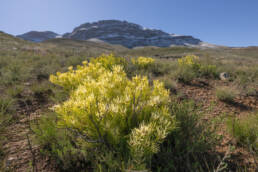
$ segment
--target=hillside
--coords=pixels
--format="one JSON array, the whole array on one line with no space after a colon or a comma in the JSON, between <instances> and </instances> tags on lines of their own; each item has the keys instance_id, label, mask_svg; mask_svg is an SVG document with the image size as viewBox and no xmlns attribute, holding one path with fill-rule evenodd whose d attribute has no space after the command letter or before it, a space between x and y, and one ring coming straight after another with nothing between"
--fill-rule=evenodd
<instances>
[{"instance_id":1,"label":"hillside","mask_svg":"<svg viewBox=\"0 0 258 172\"><path fill-rule=\"evenodd\" d=\"M171 106L172 115L177 115L178 127L175 133L170 135L160 146L159 152L152 157L150 167L153 171L210 171L257 171L257 134L256 121L258 113L258 47L234 48L222 47L201 49L197 47L191 47L181 46L160 48L156 47L146 47L129 49L119 45L114 45L95 40L91 41L64 39L50 39L37 44L0 32L0 148L0 171L44 171L48 172L65 171L93 171L93 166L88 160L96 154L95 149L87 154L80 147L88 145L78 145L74 140L79 138L71 132L62 128L58 128L55 122L59 119L51 109L54 105L62 103L70 97L66 90L50 82L49 76L58 72L67 72L69 65L75 67L85 61L90 61L90 58L113 53L117 57L125 57L126 63L125 72L129 79L136 75L147 75L151 85L157 79L165 83L165 87L170 90ZM94 159L90 162L101 162L99 168L110 167L116 168L119 164L120 160L109 155L106 157L101 153L114 148L110 147L97 152L104 159L98 160ZM190 54L200 57L197 63L198 70L192 68L187 65L180 67L178 60ZM151 67L141 68L130 62L134 58L140 56L152 57L155 61ZM246 132L238 133L230 131L231 121L249 121L244 126ZM230 76L224 80L220 78L220 74L224 72ZM251 140L249 136L253 136L256 140ZM72 134L65 137L67 133Z\"/></svg>"},{"instance_id":2,"label":"hillside","mask_svg":"<svg viewBox=\"0 0 258 172\"><path fill-rule=\"evenodd\" d=\"M36 31L32 31L19 35L16 36L18 37L25 40L35 42L40 42L50 39L57 38L59 35L53 32L49 31L42 32Z\"/></svg>"},{"instance_id":3,"label":"hillside","mask_svg":"<svg viewBox=\"0 0 258 172\"><path fill-rule=\"evenodd\" d=\"M19 48L19 49L24 46L27 45L29 45L34 46L29 42L25 41L19 38L17 38L11 35L7 34L3 32L0 32L0 49L3 50L14 50Z\"/></svg>"}]
</instances>

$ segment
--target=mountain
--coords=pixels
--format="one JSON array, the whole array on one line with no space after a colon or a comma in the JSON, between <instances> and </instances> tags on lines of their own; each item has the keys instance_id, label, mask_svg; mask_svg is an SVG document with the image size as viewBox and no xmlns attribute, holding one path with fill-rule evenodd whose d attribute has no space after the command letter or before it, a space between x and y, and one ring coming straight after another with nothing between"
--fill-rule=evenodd
<instances>
[{"instance_id":1,"label":"mountain","mask_svg":"<svg viewBox=\"0 0 258 172\"><path fill-rule=\"evenodd\" d=\"M154 46L161 47L178 46L182 46L201 45L202 41L191 36L180 35L172 34L167 33L160 30L144 28L139 25L125 21L113 20L104 20L96 22L83 24L75 28L71 33L67 33L62 36L65 38L80 40L91 40L89 39L100 40L112 44L119 44L129 48L137 47L142 46Z\"/></svg>"},{"instance_id":2,"label":"mountain","mask_svg":"<svg viewBox=\"0 0 258 172\"><path fill-rule=\"evenodd\" d=\"M21 35L17 35L17 37L22 38L22 39L34 42L40 42L51 39L56 38L59 36L58 34L50 31L41 32L37 31L32 31L25 33Z\"/></svg>"},{"instance_id":3,"label":"mountain","mask_svg":"<svg viewBox=\"0 0 258 172\"><path fill-rule=\"evenodd\" d=\"M40 42L55 38L61 38L77 40L84 40L93 42L114 44L117 45L121 45L128 48L150 46L160 47L181 46L195 47L202 48L214 48L219 46L203 42L199 39L195 38L191 36L183 35L179 35L167 33L163 31L155 29L151 29L145 28L137 24L126 22L128 21L112 20L102 20L97 22L83 24L75 28L71 33L67 33L61 36L53 32L48 31L44 32L33 31L16 36L23 39L34 42Z\"/></svg>"}]
</instances>

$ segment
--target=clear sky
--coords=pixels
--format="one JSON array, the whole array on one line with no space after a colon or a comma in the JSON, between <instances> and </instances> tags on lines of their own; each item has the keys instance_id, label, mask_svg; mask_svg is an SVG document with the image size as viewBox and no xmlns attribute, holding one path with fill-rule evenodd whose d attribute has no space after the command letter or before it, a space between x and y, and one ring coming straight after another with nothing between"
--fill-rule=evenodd
<instances>
[{"instance_id":1,"label":"clear sky","mask_svg":"<svg viewBox=\"0 0 258 172\"><path fill-rule=\"evenodd\" d=\"M170 33L191 35L206 42L222 45L233 46L245 46L258 45L258 0L0 0L0 30L15 35L24 33L33 30L44 31L49 30L61 34L72 31L74 27L87 22L91 22L106 19L114 19L125 20L142 25L144 27L159 29Z\"/></svg>"}]
</instances>

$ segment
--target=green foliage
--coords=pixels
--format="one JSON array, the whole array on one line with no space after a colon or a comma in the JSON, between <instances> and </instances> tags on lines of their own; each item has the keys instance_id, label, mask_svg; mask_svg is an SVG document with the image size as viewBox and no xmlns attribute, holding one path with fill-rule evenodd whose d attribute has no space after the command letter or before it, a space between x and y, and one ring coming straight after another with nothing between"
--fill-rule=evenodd
<instances>
[{"instance_id":1,"label":"green foliage","mask_svg":"<svg viewBox=\"0 0 258 172\"><path fill-rule=\"evenodd\" d=\"M2 132L6 131L5 130L5 127L8 126L9 123L11 119L11 114L13 111L12 107L13 103L13 101L11 99L7 98L0 98L0 169L1 171L2 164L1 160L4 156L4 151L2 147L3 142L5 141L5 137L2 136Z\"/></svg>"},{"instance_id":2,"label":"green foliage","mask_svg":"<svg viewBox=\"0 0 258 172\"><path fill-rule=\"evenodd\" d=\"M238 93L234 88L230 87L217 87L216 90L216 95L219 100L222 101L230 103L234 102L235 97L239 94Z\"/></svg>"},{"instance_id":3,"label":"green foliage","mask_svg":"<svg viewBox=\"0 0 258 172\"><path fill-rule=\"evenodd\" d=\"M133 169L148 169L150 164L150 160L153 155L159 151L159 146L170 132L174 130L175 126L175 121L169 112L168 105L170 101L169 95L169 91L165 89L163 83L157 81L153 81L153 86L150 85L147 77L135 76L129 79L123 69L126 64L122 58L115 58L113 55L105 56L104 55L89 62L84 61L82 66L77 66L77 71L70 67L68 72L50 76L50 81L61 86L70 92L70 98L62 104L56 105L53 109L58 115L58 120L57 125L62 128L66 128L76 132L80 137L75 138L74 142L76 146L88 151L95 148L96 152L92 152L96 159L99 159L100 154L105 157L111 153L114 161L118 161L119 166L116 169L128 168ZM107 166L109 160L104 160L102 165ZM98 163L91 161L97 167ZM121 165L121 161L127 163Z\"/></svg>"},{"instance_id":4,"label":"green foliage","mask_svg":"<svg viewBox=\"0 0 258 172\"><path fill-rule=\"evenodd\" d=\"M154 64L149 68L149 72L153 74L155 76L163 76L172 72L176 69L176 67L175 62L174 64L171 60L170 63L165 62L167 61L156 60Z\"/></svg>"},{"instance_id":5,"label":"green foliage","mask_svg":"<svg viewBox=\"0 0 258 172\"><path fill-rule=\"evenodd\" d=\"M17 86L11 87L8 89L7 90L7 94L12 97L15 98L20 97L22 92L23 92L24 88L24 87L19 85Z\"/></svg>"},{"instance_id":6,"label":"green foliage","mask_svg":"<svg viewBox=\"0 0 258 172\"><path fill-rule=\"evenodd\" d=\"M74 139L75 139L70 132L70 131L58 128L56 124L57 117L55 113L48 113L43 117L39 120L40 121L35 122L32 128L36 136L36 142L40 145L42 146L41 152L46 155L50 156L57 161L57 165L58 165L60 169L68 171L72 170L75 171L84 168L86 169L89 164L87 157L86 152L80 149L76 148L76 146L74 146Z\"/></svg>"},{"instance_id":7,"label":"green foliage","mask_svg":"<svg viewBox=\"0 0 258 172\"><path fill-rule=\"evenodd\" d=\"M9 113L10 111L11 113L11 109L12 103L13 103L11 99L7 98L0 98L0 114L4 115Z\"/></svg>"},{"instance_id":8,"label":"green foliage","mask_svg":"<svg viewBox=\"0 0 258 172\"><path fill-rule=\"evenodd\" d=\"M210 122L205 121L205 122L201 120L201 114L198 113L198 109L193 102L188 102L187 101L180 103L171 103L171 110L172 114L176 117L178 124L176 130L166 138L160 149L160 152L152 158L152 171L166 171L170 172L175 171L208 171L212 169L217 160L213 157L211 158L211 153L214 147L217 143L219 138L215 133L215 128L213 128L214 125ZM212 161L209 159L213 159Z\"/></svg>"},{"instance_id":9,"label":"green foliage","mask_svg":"<svg viewBox=\"0 0 258 172\"><path fill-rule=\"evenodd\" d=\"M192 68L188 67L179 67L177 71L176 76L178 81L181 82L188 84L194 79L198 77L196 76L198 76L196 72L194 72Z\"/></svg>"},{"instance_id":10,"label":"green foliage","mask_svg":"<svg viewBox=\"0 0 258 172\"><path fill-rule=\"evenodd\" d=\"M198 77L213 78L219 77L218 76L218 74L217 69L215 65L205 64L200 61L198 56L193 55L189 55L178 59L178 69L176 75L178 80L185 83L189 83L194 79Z\"/></svg>"},{"instance_id":11,"label":"green foliage","mask_svg":"<svg viewBox=\"0 0 258 172\"><path fill-rule=\"evenodd\" d=\"M245 147L249 148L250 151L255 152L258 156L258 114L256 111L256 113L248 115L246 117L239 119L228 118L227 125L229 131L239 144L240 144Z\"/></svg>"},{"instance_id":12,"label":"green foliage","mask_svg":"<svg viewBox=\"0 0 258 172\"><path fill-rule=\"evenodd\" d=\"M217 69L215 65L211 65L209 64L207 65L202 65L199 70L200 74L201 77L212 78L218 78L218 74Z\"/></svg>"},{"instance_id":13,"label":"green foliage","mask_svg":"<svg viewBox=\"0 0 258 172\"><path fill-rule=\"evenodd\" d=\"M164 79L164 85L166 89L168 89L173 93L175 93L177 89L177 82L172 79L168 78L165 78L160 81L163 81Z\"/></svg>"}]
</instances>

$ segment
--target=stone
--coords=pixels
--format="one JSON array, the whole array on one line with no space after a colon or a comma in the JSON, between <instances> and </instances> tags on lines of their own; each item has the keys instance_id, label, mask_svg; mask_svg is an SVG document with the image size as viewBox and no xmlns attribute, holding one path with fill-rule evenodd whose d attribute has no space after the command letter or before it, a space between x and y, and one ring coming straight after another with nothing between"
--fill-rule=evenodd
<instances>
[{"instance_id":1,"label":"stone","mask_svg":"<svg viewBox=\"0 0 258 172\"><path fill-rule=\"evenodd\" d=\"M7 168L12 164L15 159L14 157L10 157L6 160L5 164L5 168L6 166Z\"/></svg>"},{"instance_id":2,"label":"stone","mask_svg":"<svg viewBox=\"0 0 258 172\"><path fill-rule=\"evenodd\" d=\"M223 73L219 73L221 74L219 75L221 80L228 80L229 78L230 77L228 73L224 72L221 72Z\"/></svg>"}]
</instances>

